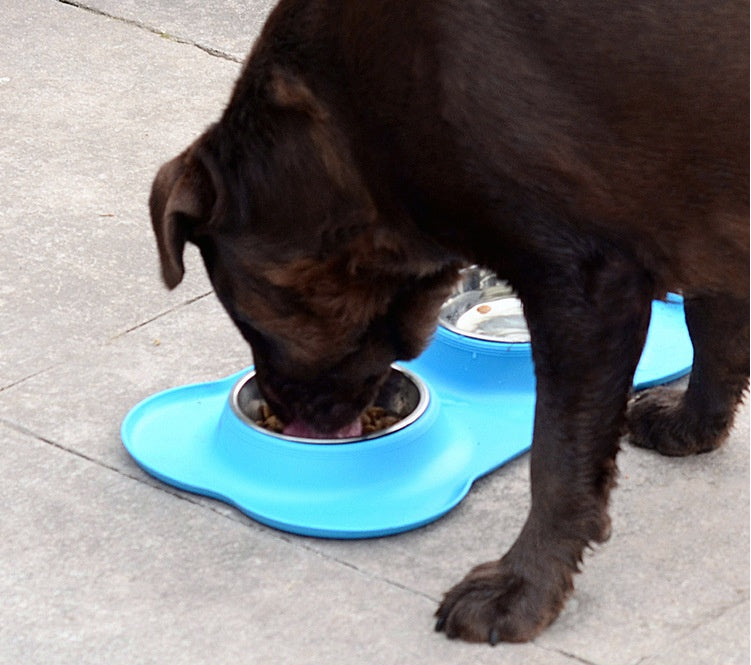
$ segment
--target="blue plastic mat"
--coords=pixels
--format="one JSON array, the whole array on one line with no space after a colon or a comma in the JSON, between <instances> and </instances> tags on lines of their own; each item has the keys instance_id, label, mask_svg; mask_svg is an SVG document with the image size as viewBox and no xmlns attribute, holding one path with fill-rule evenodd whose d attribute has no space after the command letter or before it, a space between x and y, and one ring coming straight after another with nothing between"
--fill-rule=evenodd
<instances>
[{"instance_id":1,"label":"blue plastic mat","mask_svg":"<svg viewBox=\"0 0 751 665\"><path fill-rule=\"evenodd\" d=\"M423 416L406 428L380 437L350 444L311 444L284 440L246 426L228 405L232 389L252 368L218 381L179 387L153 395L136 405L126 417L120 430L125 447L142 468L165 483L227 502L262 523L293 533L328 538L366 538L396 533L419 527L440 517L460 502L475 480L528 450L532 440L535 380L529 344L509 344L472 339L439 327L431 346L416 360L402 365L422 379L430 391L430 402ZM693 352L684 319L682 301L673 295L666 302L654 301L648 339L633 382L638 389L673 380L691 371Z\"/></svg>"}]
</instances>

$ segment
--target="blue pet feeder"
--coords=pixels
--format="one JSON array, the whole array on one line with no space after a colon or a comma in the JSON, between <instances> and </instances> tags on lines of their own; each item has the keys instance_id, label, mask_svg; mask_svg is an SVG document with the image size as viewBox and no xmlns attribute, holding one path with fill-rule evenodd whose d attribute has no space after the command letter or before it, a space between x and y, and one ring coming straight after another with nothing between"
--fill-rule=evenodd
<instances>
[{"instance_id":1,"label":"blue pet feeder","mask_svg":"<svg viewBox=\"0 0 751 665\"><path fill-rule=\"evenodd\" d=\"M261 401L252 367L219 381L179 387L153 395L132 408L122 424L122 439L129 453L148 473L175 487L223 500L263 523L288 532L327 538L358 538L382 536L416 528L442 516L461 501L475 480L529 449L531 445L535 396L535 379L528 336L519 304L509 289L490 273L471 268L457 294L446 303L433 342L417 360L394 367L376 402L401 416L399 424L358 439L319 440L295 438L269 432L254 423ZM666 301L654 301L649 333L634 381L636 390L678 378L690 370L693 352L684 321L682 299L671 295Z\"/></svg>"}]
</instances>

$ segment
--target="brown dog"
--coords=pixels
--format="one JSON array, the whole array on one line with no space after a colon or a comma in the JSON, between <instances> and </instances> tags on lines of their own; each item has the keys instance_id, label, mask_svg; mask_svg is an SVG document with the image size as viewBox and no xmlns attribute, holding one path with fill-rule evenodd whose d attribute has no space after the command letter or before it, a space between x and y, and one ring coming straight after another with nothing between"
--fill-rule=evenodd
<instances>
[{"instance_id":1,"label":"brown dog","mask_svg":"<svg viewBox=\"0 0 751 665\"><path fill-rule=\"evenodd\" d=\"M358 415L372 400L392 361L416 356L430 337L440 307L464 262L483 264L511 282L525 306L536 368L537 398L532 455L532 508L521 534L504 558L479 566L447 594L437 614L439 630L471 641L528 640L558 616L586 545L609 535L608 503L620 433L627 419L633 443L675 456L709 451L722 443L747 384L749 359L748 92L748 8L741 1L660 0L615 6L611 3L466 0L283 0L272 14L251 53L222 119L159 172L152 191L151 212L165 280L170 289L181 282L185 241L198 245L217 295L252 348L262 392L292 431L323 435L353 433ZM687 392L647 391L627 410L628 395L650 317L650 301L669 290L682 290L696 359Z\"/></svg>"}]
</instances>

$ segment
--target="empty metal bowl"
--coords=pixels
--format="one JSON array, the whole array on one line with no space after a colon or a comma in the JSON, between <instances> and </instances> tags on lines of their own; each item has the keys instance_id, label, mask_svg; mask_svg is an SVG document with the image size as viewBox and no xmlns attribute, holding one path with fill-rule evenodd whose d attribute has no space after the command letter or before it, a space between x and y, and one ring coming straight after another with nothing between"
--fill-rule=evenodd
<instances>
[{"instance_id":1,"label":"empty metal bowl","mask_svg":"<svg viewBox=\"0 0 751 665\"><path fill-rule=\"evenodd\" d=\"M399 417L399 421L388 427L359 437L343 438L318 439L290 436L273 432L256 422L261 418L260 411L264 401L259 391L255 371L237 383L230 396L230 405L234 412L245 424L264 434L295 442L321 444L334 444L351 443L381 437L404 429L420 417L427 407L429 399L428 389L422 380L412 373L394 366L378 394L374 404Z\"/></svg>"},{"instance_id":2,"label":"empty metal bowl","mask_svg":"<svg viewBox=\"0 0 751 665\"><path fill-rule=\"evenodd\" d=\"M462 279L451 296L442 307L439 320L441 325L458 334L476 339L509 343L529 343L530 337L520 300L515 295L509 284L500 279L491 271L474 266L462 271Z\"/></svg>"}]
</instances>

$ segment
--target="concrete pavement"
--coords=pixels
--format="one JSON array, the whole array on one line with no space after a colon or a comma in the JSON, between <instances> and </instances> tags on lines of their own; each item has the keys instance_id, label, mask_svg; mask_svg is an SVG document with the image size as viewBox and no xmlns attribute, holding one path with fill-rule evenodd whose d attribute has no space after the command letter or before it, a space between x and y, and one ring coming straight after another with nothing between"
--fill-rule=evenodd
<instances>
[{"instance_id":1,"label":"concrete pavement","mask_svg":"<svg viewBox=\"0 0 751 665\"><path fill-rule=\"evenodd\" d=\"M741 665L749 662L749 408L744 406L728 445L711 455L677 461L626 447L620 458L621 482L613 497L613 539L588 557L575 594L560 619L532 644L491 647L453 643L432 631L432 614L441 595L472 565L501 554L518 532L529 504L526 456L479 481L462 504L442 520L410 534L367 541L322 541L280 533L256 523L224 504L166 487L140 470L120 445L119 424L132 405L153 392L175 385L224 377L250 363L249 351L215 300L196 251L188 250L186 279L174 293L162 288L145 203L157 165L186 146L222 110L242 60L271 6L266 0L169 1L95 0L86 3L6 0L0 10L0 409L0 500L0 664L256 663L479 664L572 665Z\"/></svg>"}]
</instances>

